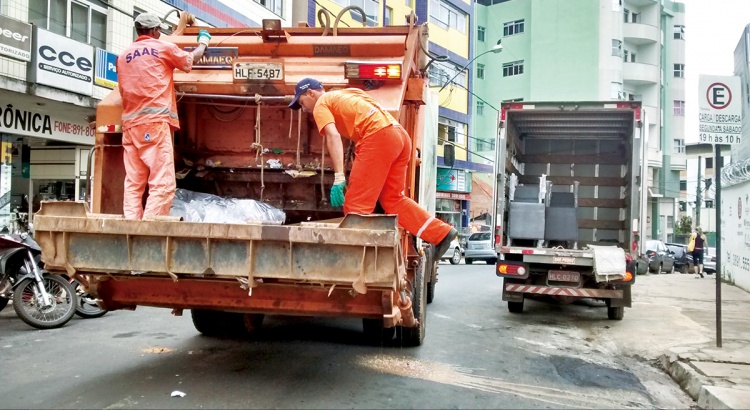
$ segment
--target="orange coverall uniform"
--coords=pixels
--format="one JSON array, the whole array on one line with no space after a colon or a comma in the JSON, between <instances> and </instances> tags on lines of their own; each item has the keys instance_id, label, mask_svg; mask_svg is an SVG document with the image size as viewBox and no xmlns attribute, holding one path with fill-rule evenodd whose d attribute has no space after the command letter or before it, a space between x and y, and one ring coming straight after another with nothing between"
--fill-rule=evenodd
<instances>
[{"instance_id":1,"label":"orange coverall uniform","mask_svg":"<svg viewBox=\"0 0 750 410\"><path fill-rule=\"evenodd\" d=\"M371 214L379 200L386 213L399 215L398 222L404 229L430 243L437 244L449 233L451 226L432 216L414 201L404 195L407 170L412 151L411 139L408 134L392 116L381 108L368 94L358 89L346 89L326 92L318 99L313 110L313 115L317 126L321 134L326 125L333 123L341 135L350 139L356 143L355 158L350 175L344 203L344 213Z\"/></svg>"},{"instance_id":2,"label":"orange coverall uniform","mask_svg":"<svg viewBox=\"0 0 750 410\"><path fill-rule=\"evenodd\" d=\"M188 72L192 69L193 55L172 44L147 36L139 36L136 41L123 51L117 60L118 79L123 108L122 122L123 132L124 163L126 174L124 188L123 213L127 219L141 219L145 216L168 215L172 204L176 187L173 146L171 132L179 129L172 72L176 69ZM141 203L147 182L149 187L149 193L145 209Z\"/></svg>"}]
</instances>

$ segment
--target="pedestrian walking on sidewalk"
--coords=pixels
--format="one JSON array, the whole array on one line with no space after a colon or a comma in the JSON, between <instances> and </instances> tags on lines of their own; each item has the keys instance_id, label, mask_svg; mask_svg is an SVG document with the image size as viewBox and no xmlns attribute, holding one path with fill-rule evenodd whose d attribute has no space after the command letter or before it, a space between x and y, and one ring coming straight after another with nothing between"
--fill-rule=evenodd
<instances>
[{"instance_id":1,"label":"pedestrian walking on sidewalk","mask_svg":"<svg viewBox=\"0 0 750 410\"><path fill-rule=\"evenodd\" d=\"M351 88L326 92L320 82L312 78L305 78L296 85L295 97L288 107L295 110L301 108L306 112L312 113L320 134L324 136L329 154L333 162L335 177L330 193L331 206L343 206L344 213L372 214L378 201L386 212L399 215L398 222L403 228L435 246L435 258L441 258L457 235L456 229L431 215L413 200L404 195L407 169L412 153L411 138L392 115L384 110L375 100L362 90ZM349 177L350 183L348 188L345 175L342 135L356 143L355 158Z\"/></svg>"},{"instance_id":2,"label":"pedestrian walking on sidewalk","mask_svg":"<svg viewBox=\"0 0 750 410\"><path fill-rule=\"evenodd\" d=\"M700 227L696 227L695 232L690 237L688 245L688 249L692 254L693 261L697 274L696 278L703 278L703 267L704 251L707 245L707 238Z\"/></svg>"},{"instance_id":3,"label":"pedestrian walking on sidewalk","mask_svg":"<svg viewBox=\"0 0 750 410\"><path fill-rule=\"evenodd\" d=\"M122 120L125 176L123 210L126 219L140 219L160 215L168 215L173 201L176 187L172 138L171 132L179 129L179 125L173 80L173 75L175 68L188 73L203 55L211 37L207 31L201 30L197 38L198 46L191 52L185 51L174 44L159 40L161 19L153 13L140 13L134 21L138 38L120 54L117 60L117 69L123 109ZM146 184L150 187L145 209L142 202Z\"/></svg>"}]
</instances>

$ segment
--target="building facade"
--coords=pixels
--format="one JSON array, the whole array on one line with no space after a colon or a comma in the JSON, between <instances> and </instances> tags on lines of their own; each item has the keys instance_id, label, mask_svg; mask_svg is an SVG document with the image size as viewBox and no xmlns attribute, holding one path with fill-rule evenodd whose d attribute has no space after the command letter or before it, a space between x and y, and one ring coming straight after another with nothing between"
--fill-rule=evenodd
<instances>
[{"instance_id":1,"label":"building facade","mask_svg":"<svg viewBox=\"0 0 750 410\"><path fill-rule=\"evenodd\" d=\"M483 143L477 148L484 157L493 157L497 123L497 110L502 101L588 101L617 100L641 101L645 110L648 129L648 201L645 237L666 240L672 235L679 194L680 171L686 170L684 124L685 104L685 7L683 3L663 0L478 0L475 7L476 23L475 53L479 54L495 44L493 36L502 39L503 51L497 56L488 54L475 62L474 79L477 110L473 123L474 133Z\"/></svg>"},{"instance_id":2,"label":"building facade","mask_svg":"<svg viewBox=\"0 0 750 410\"><path fill-rule=\"evenodd\" d=\"M1 0L0 5L0 19L3 29L12 31L11 36L0 36L0 94L5 121L0 120L3 160L0 170L0 228L8 225L10 212L17 209L22 212L37 211L40 200L83 200L90 148L94 142L93 122L96 104L117 85L116 55L135 39L134 18L142 12L152 12L165 17L164 29L178 21L177 10L184 10L196 15L200 25L218 27L259 26L262 18L281 18L287 26L291 18L291 0L257 0L242 2L227 1L157 0Z\"/></svg>"}]
</instances>

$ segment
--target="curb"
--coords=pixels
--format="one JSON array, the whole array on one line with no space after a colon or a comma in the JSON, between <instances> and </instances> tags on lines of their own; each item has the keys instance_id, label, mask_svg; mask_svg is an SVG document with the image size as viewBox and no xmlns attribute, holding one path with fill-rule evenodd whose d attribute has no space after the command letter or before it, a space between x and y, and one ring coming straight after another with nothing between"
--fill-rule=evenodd
<instances>
[{"instance_id":1,"label":"curb","mask_svg":"<svg viewBox=\"0 0 750 410\"><path fill-rule=\"evenodd\" d=\"M679 355L675 353L671 353L662 355L659 360L662 367L670 376L693 400L698 401L702 391L704 390L704 385L710 386L710 382L700 374L690 365L679 361Z\"/></svg>"}]
</instances>

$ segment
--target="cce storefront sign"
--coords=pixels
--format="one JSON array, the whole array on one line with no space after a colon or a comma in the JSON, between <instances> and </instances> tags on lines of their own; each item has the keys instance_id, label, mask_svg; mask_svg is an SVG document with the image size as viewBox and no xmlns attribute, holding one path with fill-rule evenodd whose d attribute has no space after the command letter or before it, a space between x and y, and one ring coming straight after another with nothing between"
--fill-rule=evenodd
<instances>
[{"instance_id":1,"label":"cce storefront sign","mask_svg":"<svg viewBox=\"0 0 750 410\"><path fill-rule=\"evenodd\" d=\"M94 52L91 46L45 30L36 29L36 47L32 63L32 81L53 87L89 96L93 94L93 77L94 71L93 56Z\"/></svg>"}]
</instances>

